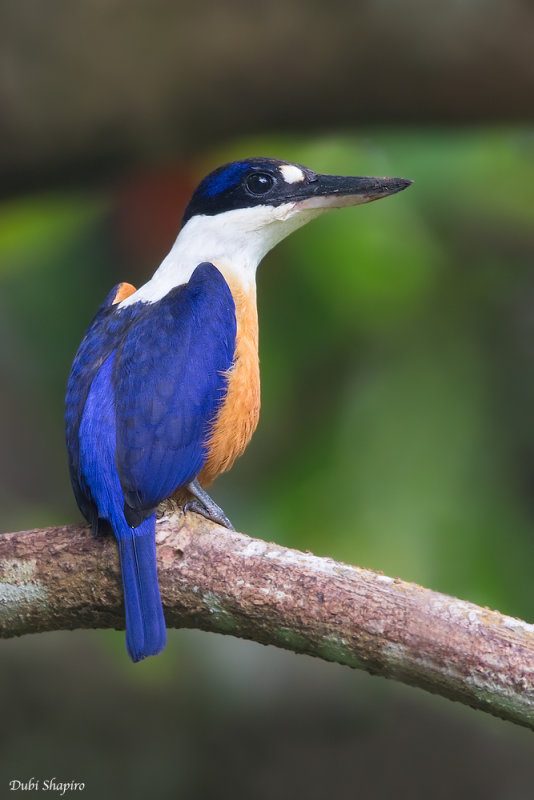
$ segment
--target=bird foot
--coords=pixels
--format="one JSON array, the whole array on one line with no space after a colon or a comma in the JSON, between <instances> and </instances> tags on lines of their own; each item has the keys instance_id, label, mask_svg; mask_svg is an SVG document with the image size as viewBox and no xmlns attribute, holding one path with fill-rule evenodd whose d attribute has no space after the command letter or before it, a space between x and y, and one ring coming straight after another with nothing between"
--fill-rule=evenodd
<instances>
[{"instance_id":1,"label":"bird foot","mask_svg":"<svg viewBox=\"0 0 534 800\"><path fill-rule=\"evenodd\" d=\"M230 530L236 530L223 511L213 500L210 496L200 485L196 479L185 487L190 491L194 498L184 505L184 513L192 511L201 515L207 519L223 526Z\"/></svg>"}]
</instances>

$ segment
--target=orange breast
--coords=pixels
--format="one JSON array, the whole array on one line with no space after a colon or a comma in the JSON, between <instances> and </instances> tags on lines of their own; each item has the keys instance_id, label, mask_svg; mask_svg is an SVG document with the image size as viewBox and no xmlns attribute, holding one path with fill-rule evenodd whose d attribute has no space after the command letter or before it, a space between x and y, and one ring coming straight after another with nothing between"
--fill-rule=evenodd
<instances>
[{"instance_id":1,"label":"orange breast","mask_svg":"<svg viewBox=\"0 0 534 800\"><path fill-rule=\"evenodd\" d=\"M208 485L221 473L231 468L236 458L244 452L257 426L260 408L260 388L258 346L258 324L255 293L254 289L247 293L239 287L234 287L230 284L236 307L237 333L234 364L228 374L228 388L226 397L214 422L208 444L208 455L206 463L198 478L202 486Z\"/></svg>"}]
</instances>

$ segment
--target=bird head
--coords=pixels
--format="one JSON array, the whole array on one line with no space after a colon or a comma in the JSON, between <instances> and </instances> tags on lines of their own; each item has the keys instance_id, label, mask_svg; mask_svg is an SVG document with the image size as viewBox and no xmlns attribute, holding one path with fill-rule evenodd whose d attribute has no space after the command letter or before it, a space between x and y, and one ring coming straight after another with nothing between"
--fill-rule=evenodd
<instances>
[{"instance_id":1,"label":"bird head","mask_svg":"<svg viewBox=\"0 0 534 800\"><path fill-rule=\"evenodd\" d=\"M306 222L306 212L313 211L317 213L333 208L367 203L401 191L411 184L411 180L396 178L348 177L319 174L301 165L270 158L252 158L223 165L204 178L195 191L184 213L182 226L195 216L214 216L234 211L241 212L234 216L242 220L248 215L249 209L268 208L267 216L275 222L303 214Z\"/></svg>"},{"instance_id":2,"label":"bird head","mask_svg":"<svg viewBox=\"0 0 534 800\"><path fill-rule=\"evenodd\" d=\"M223 255L229 258L246 256L246 261L253 263L255 268L263 256L275 245L293 231L319 215L331 209L367 203L397 193L411 184L410 180L398 178L348 177L319 174L301 165L270 158L250 158L221 166L202 180L195 191L183 215L182 234L189 228L196 237L202 237L215 251L208 259Z\"/></svg>"}]
</instances>

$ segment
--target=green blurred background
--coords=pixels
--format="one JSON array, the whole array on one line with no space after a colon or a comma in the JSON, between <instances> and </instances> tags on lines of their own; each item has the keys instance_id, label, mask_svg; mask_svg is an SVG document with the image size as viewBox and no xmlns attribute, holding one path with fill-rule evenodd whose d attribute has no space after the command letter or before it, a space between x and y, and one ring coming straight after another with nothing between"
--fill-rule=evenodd
<instances>
[{"instance_id":1,"label":"green blurred background","mask_svg":"<svg viewBox=\"0 0 534 800\"><path fill-rule=\"evenodd\" d=\"M70 363L87 324L111 286L123 279L138 285L149 277L172 243L189 193L201 176L225 160L259 154L295 160L321 172L401 176L416 181L408 191L383 202L329 214L293 235L266 258L258 274L263 407L259 429L243 458L212 492L241 531L378 570L530 620L534 619L534 421L534 240L533 13L529 3L470 0L437 5L389 0L258 5L179 2L73 4L55 0L47 4L1 2L3 34L0 242L0 433L4 455L0 468L0 528L5 531L79 520L68 479L63 440L63 396ZM133 667L125 653L122 632L49 633L0 643L1 717L0 796L7 795L10 778L85 781L87 798L238 798L346 797L530 798L534 768L531 733L389 681L250 643L191 631L171 631L165 654Z\"/></svg>"}]
</instances>

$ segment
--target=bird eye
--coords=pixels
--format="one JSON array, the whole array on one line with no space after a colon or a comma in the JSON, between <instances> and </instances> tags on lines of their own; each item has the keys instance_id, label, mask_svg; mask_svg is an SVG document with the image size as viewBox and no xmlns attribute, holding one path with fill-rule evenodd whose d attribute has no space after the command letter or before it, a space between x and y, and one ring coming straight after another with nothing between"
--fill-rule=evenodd
<instances>
[{"instance_id":1,"label":"bird eye","mask_svg":"<svg viewBox=\"0 0 534 800\"><path fill-rule=\"evenodd\" d=\"M274 186L274 179L270 174L261 172L253 172L246 178L245 183L246 187L250 193L257 195L262 195L268 192Z\"/></svg>"}]
</instances>

